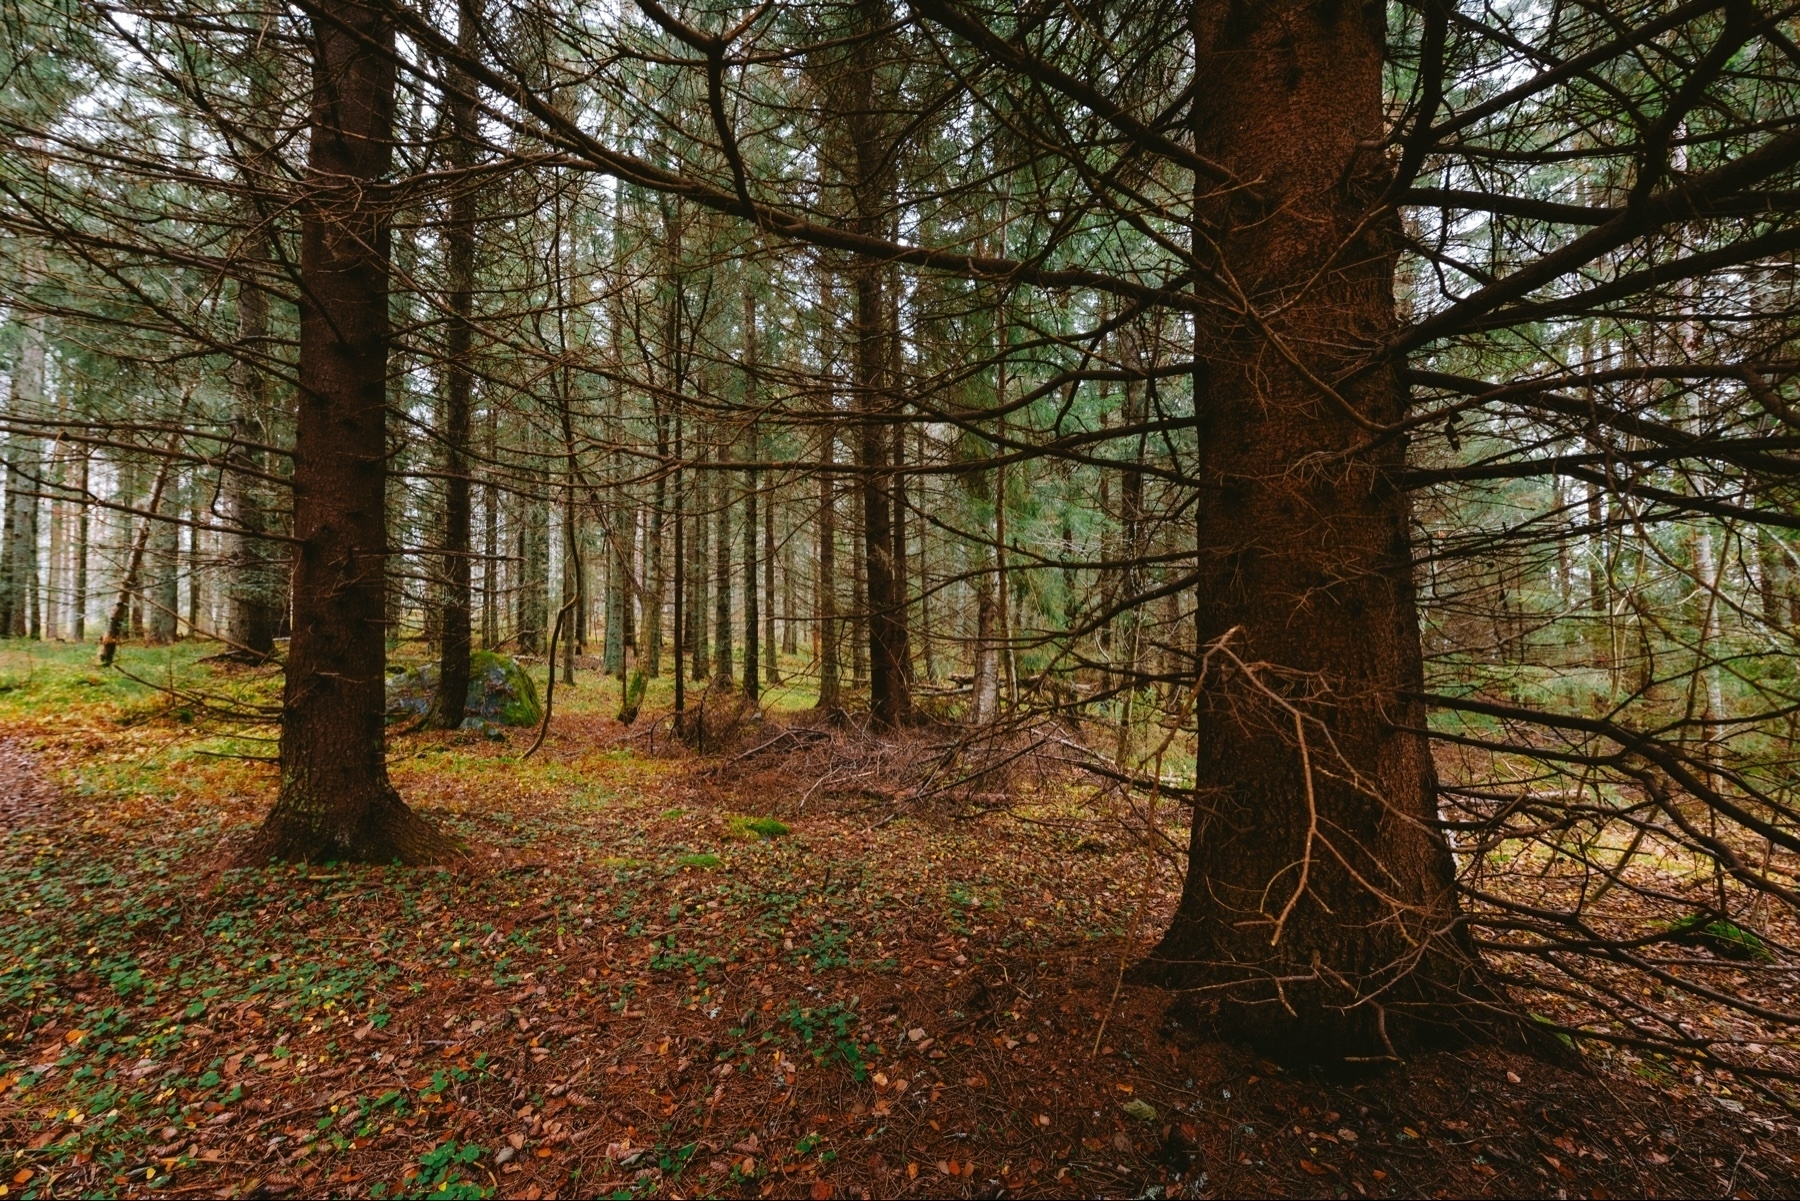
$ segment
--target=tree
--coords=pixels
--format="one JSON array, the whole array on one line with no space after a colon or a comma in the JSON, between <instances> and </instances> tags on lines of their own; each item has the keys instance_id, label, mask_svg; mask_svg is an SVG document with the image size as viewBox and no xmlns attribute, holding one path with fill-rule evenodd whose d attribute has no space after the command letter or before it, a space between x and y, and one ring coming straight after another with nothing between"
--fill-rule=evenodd
<instances>
[{"instance_id":1,"label":"tree","mask_svg":"<svg viewBox=\"0 0 1800 1201\"><path fill-rule=\"evenodd\" d=\"M1385 191L1387 165L1362 148L1383 135L1382 36L1360 9L1297 4L1261 5L1252 13L1201 5L1195 22L1196 68L1209 83L1192 116L1195 149L1249 185L1203 205L1207 236L1195 254L1242 289L1234 304L1212 302L1196 315L1196 394L1207 398L1200 425L1199 640L1212 654L1200 687L1198 773L1187 891L1145 974L1216 1001L1222 1028L1305 1057L1380 1057L1452 1028L1484 994L1456 913L1450 852L1436 826L1436 784L1419 696L1423 683L1404 493L1393 484L1405 444L1390 437L1365 450L1370 431L1392 429L1404 414L1404 391L1391 365L1333 386L1364 351L1395 333L1391 224L1368 216Z\"/></svg>"},{"instance_id":2,"label":"tree","mask_svg":"<svg viewBox=\"0 0 1800 1201\"><path fill-rule=\"evenodd\" d=\"M406 806L388 780L385 761L384 593L387 546L386 512L389 210L386 181L391 159L395 77L393 22L385 6L325 0L308 7L312 61L311 138L301 201L301 346L293 481L296 560L293 589L293 625L282 697L279 797L244 857L251 859L422 861L445 854L452 844Z\"/></svg>"},{"instance_id":3,"label":"tree","mask_svg":"<svg viewBox=\"0 0 1800 1201\"><path fill-rule=\"evenodd\" d=\"M451 118L449 161L455 176L444 237L448 287L445 301L448 317L444 371L444 528L440 587L442 600L438 687L426 723L447 730L462 725L469 682L472 641L472 522L470 463L473 373L471 363L476 214L473 173L476 137L474 82L452 64L445 103ZM458 47L465 55L478 55L479 0L463 0L458 9Z\"/></svg>"}]
</instances>

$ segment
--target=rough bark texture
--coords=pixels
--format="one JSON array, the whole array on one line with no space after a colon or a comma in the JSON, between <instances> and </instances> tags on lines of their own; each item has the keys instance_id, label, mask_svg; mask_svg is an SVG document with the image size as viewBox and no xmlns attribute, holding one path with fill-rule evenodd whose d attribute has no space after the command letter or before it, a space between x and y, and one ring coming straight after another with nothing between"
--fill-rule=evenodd
<instances>
[{"instance_id":1,"label":"rough bark texture","mask_svg":"<svg viewBox=\"0 0 1800 1201\"><path fill-rule=\"evenodd\" d=\"M835 482L829 468L833 455L833 435L827 430L821 446L821 460L827 467L819 474L819 501L818 540L814 573L816 635L818 650L818 709L830 711L841 704L840 627L837 610L837 586L835 546L837 536Z\"/></svg>"},{"instance_id":2,"label":"rough bark texture","mask_svg":"<svg viewBox=\"0 0 1800 1201\"><path fill-rule=\"evenodd\" d=\"M11 637L38 636L33 620L38 578L38 538L42 465L42 439L29 433L11 433L5 441L6 493L3 528L0 532L0 634ZM46 388L46 354L43 318L31 313L23 318L23 336L12 382L12 416L22 421L43 416Z\"/></svg>"},{"instance_id":3,"label":"rough bark texture","mask_svg":"<svg viewBox=\"0 0 1800 1201\"><path fill-rule=\"evenodd\" d=\"M427 861L449 852L450 842L408 809L387 780L384 739L385 384L388 342L388 227L381 184L389 168L394 87L393 28L383 9L344 0L326 0L311 9L313 65L311 140L302 219L299 403L293 475L298 550L293 590L293 621L281 724L279 797L245 859Z\"/></svg>"},{"instance_id":4,"label":"rough bark texture","mask_svg":"<svg viewBox=\"0 0 1800 1201\"><path fill-rule=\"evenodd\" d=\"M471 353L475 232L475 196L468 178L459 178L450 203L445 239L448 285L445 300L451 318L446 333L444 392L444 444L445 498L443 519L439 633L439 687L425 723L435 728L456 729L464 721L472 644L472 603L471 580L472 517L469 454L472 420L472 376ZM455 171L466 174L474 165L477 130L472 82L463 71L452 68L446 101L451 120L450 162ZM478 53L478 0L464 0L459 6L459 47L465 55Z\"/></svg>"},{"instance_id":5,"label":"rough bark texture","mask_svg":"<svg viewBox=\"0 0 1800 1201\"><path fill-rule=\"evenodd\" d=\"M148 640L152 645L166 645L176 640L179 602L179 527L172 519L180 508L179 499L175 494L179 486L178 482L160 496L151 527L151 585L149 589Z\"/></svg>"},{"instance_id":6,"label":"rough bark texture","mask_svg":"<svg viewBox=\"0 0 1800 1201\"><path fill-rule=\"evenodd\" d=\"M1219 305L1200 320L1200 645L1222 641L1238 659L1214 655L1199 704L1199 787L1185 895L1170 930L1141 973L1178 988L1220 1029L1284 1057L1328 1062L1379 1057L1477 1029L1489 995L1456 923L1449 852L1435 828L1435 779L1420 706L1405 695L1420 686L1421 667L1404 496L1390 481L1404 460L1404 442L1391 436L1343 456L1403 413L1402 387L1390 369L1363 374L1335 399L1314 380L1330 379L1393 329L1392 242L1386 222L1363 220L1383 184L1384 160L1368 148L1382 136L1380 8L1291 2L1249 5L1202 3L1194 28L1205 89L1193 121L1200 150L1255 184L1205 212L1219 227L1218 253L1267 325Z\"/></svg>"}]
</instances>

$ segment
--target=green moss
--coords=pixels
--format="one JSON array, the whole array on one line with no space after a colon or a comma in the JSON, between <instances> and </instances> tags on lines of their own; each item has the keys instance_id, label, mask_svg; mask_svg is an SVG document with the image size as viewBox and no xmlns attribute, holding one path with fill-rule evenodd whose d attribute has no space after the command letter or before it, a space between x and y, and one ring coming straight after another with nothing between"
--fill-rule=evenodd
<instances>
[{"instance_id":1,"label":"green moss","mask_svg":"<svg viewBox=\"0 0 1800 1201\"><path fill-rule=\"evenodd\" d=\"M719 856L709 853L682 855L677 861L681 866L702 869L712 869L720 866L721 862Z\"/></svg>"},{"instance_id":2,"label":"green moss","mask_svg":"<svg viewBox=\"0 0 1800 1201\"><path fill-rule=\"evenodd\" d=\"M1773 964L1777 959L1759 936L1728 921L1710 919L1708 914L1696 913L1669 924L1667 928L1676 941L1699 945L1722 958Z\"/></svg>"},{"instance_id":3,"label":"green moss","mask_svg":"<svg viewBox=\"0 0 1800 1201\"><path fill-rule=\"evenodd\" d=\"M779 837L790 833L790 827L777 819L742 815L732 815L727 817L727 836L738 840L752 841Z\"/></svg>"}]
</instances>

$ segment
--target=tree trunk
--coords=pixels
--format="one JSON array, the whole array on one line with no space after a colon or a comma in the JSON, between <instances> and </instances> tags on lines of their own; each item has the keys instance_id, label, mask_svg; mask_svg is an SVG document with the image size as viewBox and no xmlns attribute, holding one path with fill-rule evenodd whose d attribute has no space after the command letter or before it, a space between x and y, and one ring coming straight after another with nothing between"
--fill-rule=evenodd
<instances>
[{"instance_id":1,"label":"tree trunk","mask_svg":"<svg viewBox=\"0 0 1800 1201\"><path fill-rule=\"evenodd\" d=\"M765 632L767 671L766 682L772 685L782 683L779 654L793 655L796 651L794 620L793 556L791 543L784 544L779 552L781 593L779 611L781 618L781 640L778 652L776 640L776 593L777 557L775 504L772 495L765 504L765 594L767 609Z\"/></svg>"},{"instance_id":2,"label":"tree trunk","mask_svg":"<svg viewBox=\"0 0 1800 1201\"><path fill-rule=\"evenodd\" d=\"M744 558L744 651L742 680L743 694L754 702L760 695L761 649L761 626L758 540L761 532L758 517L757 471L747 469L744 473L743 532ZM753 448L758 440L752 435Z\"/></svg>"},{"instance_id":3,"label":"tree trunk","mask_svg":"<svg viewBox=\"0 0 1800 1201\"><path fill-rule=\"evenodd\" d=\"M819 478L819 523L814 575L818 684L817 707L825 711L841 705L840 628L837 609L836 526L836 486L830 468L833 457L834 437L828 427L822 439L821 460L824 465Z\"/></svg>"},{"instance_id":4,"label":"tree trunk","mask_svg":"<svg viewBox=\"0 0 1800 1201\"><path fill-rule=\"evenodd\" d=\"M313 84L309 157L302 200L299 402L294 459L294 521L298 550L292 597L293 628L287 661L281 725L279 799L245 854L246 861L295 860L426 861L450 851L450 842L403 804L385 773L383 606L386 548L386 386L388 343L388 220L384 179L389 168L395 83L393 27L383 8L346 0L320 0L312 20Z\"/></svg>"},{"instance_id":5,"label":"tree trunk","mask_svg":"<svg viewBox=\"0 0 1800 1201\"><path fill-rule=\"evenodd\" d=\"M154 582L149 594L148 641L153 645L166 645L176 640L179 603L179 552L180 530L173 518L180 508L178 475L173 487L165 490L154 512L151 546L151 562Z\"/></svg>"},{"instance_id":6,"label":"tree trunk","mask_svg":"<svg viewBox=\"0 0 1800 1201\"><path fill-rule=\"evenodd\" d=\"M7 436L5 447L6 492L3 528L0 532L0 635L18 637L35 634L33 622L37 591L39 500L42 470L42 439L30 433L15 432ZM22 321L23 333L12 383L12 416L24 427L43 418L46 387L46 340L43 317L28 313Z\"/></svg>"},{"instance_id":7,"label":"tree trunk","mask_svg":"<svg viewBox=\"0 0 1800 1201\"><path fill-rule=\"evenodd\" d=\"M516 635L519 652L533 656L544 651L549 619L549 504L545 491L549 481L541 477L531 481L532 492L519 495L520 524L517 557L520 578L516 599ZM532 460L542 462L541 456L534 444L531 456Z\"/></svg>"},{"instance_id":8,"label":"tree trunk","mask_svg":"<svg viewBox=\"0 0 1800 1201\"><path fill-rule=\"evenodd\" d=\"M730 568L730 482L724 470L712 475L712 492L714 511L713 547L714 551L714 654L713 673L716 680L729 685L732 674L733 644L732 624L732 592Z\"/></svg>"},{"instance_id":9,"label":"tree trunk","mask_svg":"<svg viewBox=\"0 0 1800 1201\"><path fill-rule=\"evenodd\" d=\"M1451 856L1435 825L1435 773L1422 729L1421 660L1404 494L1395 487L1406 449L1399 438L1371 439L1362 422L1397 423L1405 403L1392 366L1364 371L1333 400L1313 380L1330 380L1394 330L1392 223L1362 220L1384 185L1382 86L1381 10L1283 1L1249 8L1210 0L1196 16L1197 69L1207 84L1192 118L1198 148L1252 184L1205 206L1223 262L1268 323L1235 319L1221 306L1199 315L1201 484L1199 494L1200 642L1229 648L1211 659L1200 700L1197 804L1184 894L1171 926L1141 974L1189 993L1214 1028L1289 1059L1333 1061L1383 1056L1469 1032L1488 993L1453 902ZM1290 366L1271 338L1304 363L1310 379Z\"/></svg>"},{"instance_id":10,"label":"tree trunk","mask_svg":"<svg viewBox=\"0 0 1800 1201\"><path fill-rule=\"evenodd\" d=\"M455 175L444 237L447 273L445 303L451 317L446 331L443 423L445 492L439 581L439 686L424 724L438 729L457 729L465 719L472 644L471 552L472 542L469 454L472 420L472 327L475 237L475 184L468 176L475 164L476 118L474 108L474 82L461 70L452 66L446 100L451 125L450 164ZM478 54L479 0L461 0L458 6L458 45L462 55Z\"/></svg>"},{"instance_id":11,"label":"tree trunk","mask_svg":"<svg viewBox=\"0 0 1800 1201\"><path fill-rule=\"evenodd\" d=\"M705 507L709 502L709 493L703 491L703 482L711 478L705 471L696 471L688 484L689 513L693 515L690 560L686 569L691 591L685 605L685 623L691 667L691 679L699 683L708 679L709 663L709 645L707 632L708 584L707 549L709 545L709 525Z\"/></svg>"},{"instance_id":12,"label":"tree trunk","mask_svg":"<svg viewBox=\"0 0 1800 1201\"><path fill-rule=\"evenodd\" d=\"M659 410L654 419L658 460L665 467L658 473L653 489L645 549L647 590L643 616L643 634L644 648L639 655L647 678L659 678L661 673L665 598L668 590L666 560L664 547L667 503L669 490L666 464L669 446L669 416Z\"/></svg>"},{"instance_id":13,"label":"tree trunk","mask_svg":"<svg viewBox=\"0 0 1800 1201\"><path fill-rule=\"evenodd\" d=\"M482 485L483 519L482 629L481 640L483 648L492 649L499 641L499 491L491 477ZM497 444L497 409L490 403L487 408L485 424L485 463L494 463Z\"/></svg>"},{"instance_id":14,"label":"tree trunk","mask_svg":"<svg viewBox=\"0 0 1800 1201\"><path fill-rule=\"evenodd\" d=\"M852 526L848 539L853 552L851 556L851 615L848 623L851 647L851 671L852 687L859 689L869 685L868 625L868 598L865 568L867 560L863 550L864 522L862 508L864 490L859 486L850 490L853 501Z\"/></svg>"},{"instance_id":15,"label":"tree trunk","mask_svg":"<svg viewBox=\"0 0 1800 1201\"><path fill-rule=\"evenodd\" d=\"M911 707L906 669L907 637L903 604L897 593L899 578L894 557L895 531L892 497L891 430L884 418L890 407L887 388L886 315L878 266L861 264L856 271L856 402L860 414L858 452L864 523L864 573L868 598L869 650L871 713L877 727L891 729L905 719Z\"/></svg>"},{"instance_id":16,"label":"tree trunk","mask_svg":"<svg viewBox=\"0 0 1800 1201\"><path fill-rule=\"evenodd\" d=\"M562 527L561 609L568 609L561 634L563 683L573 687L577 644L577 614L583 605L585 591L580 550L580 528L578 508L576 502L576 476L572 454L569 463Z\"/></svg>"},{"instance_id":17,"label":"tree trunk","mask_svg":"<svg viewBox=\"0 0 1800 1201\"><path fill-rule=\"evenodd\" d=\"M76 542L74 552L74 578L72 603L72 638L78 643L85 641L89 583L89 551L91 532L91 511L89 503L91 452L83 447L80 452L78 480L79 500Z\"/></svg>"},{"instance_id":18,"label":"tree trunk","mask_svg":"<svg viewBox=\"0 0 1800 1201\"><path fill-rule=\"evenodd\" d=\"M171 435L152 487L146 511L145 523L134 539L130 536L129 514L120 514L126 521L123 541L130 545L117 599L99 649L96 662L101 666L111 666L137 597L147 549L157 522L153 515L159 511L173 460L173 454L179 433Z\"/></svg>"}]
</instances>

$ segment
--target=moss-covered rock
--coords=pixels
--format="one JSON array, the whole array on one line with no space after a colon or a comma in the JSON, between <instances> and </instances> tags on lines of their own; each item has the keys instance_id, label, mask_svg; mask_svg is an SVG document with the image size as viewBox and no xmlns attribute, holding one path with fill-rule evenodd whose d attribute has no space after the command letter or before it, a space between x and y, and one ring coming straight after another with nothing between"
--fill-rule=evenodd
<instances>
[{"instance_id":1,"label":"moss-covered rock","mask_svg":"<svg viewBox=\"0 0 1800 1201\"><path fill-rule=\"evenodd\" d=\"M488 723L524 727L535 726L542 718L541 706L531 675L514 659L489 651L477 651L471 655L469 688L464 708L468 718L477 724ZM421 716L428 710L438 689L439 667L434 663L390 675L387 681L387 717L390 722Z\"/></svg>"}]
</instances>

